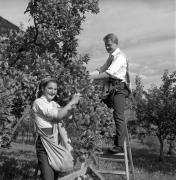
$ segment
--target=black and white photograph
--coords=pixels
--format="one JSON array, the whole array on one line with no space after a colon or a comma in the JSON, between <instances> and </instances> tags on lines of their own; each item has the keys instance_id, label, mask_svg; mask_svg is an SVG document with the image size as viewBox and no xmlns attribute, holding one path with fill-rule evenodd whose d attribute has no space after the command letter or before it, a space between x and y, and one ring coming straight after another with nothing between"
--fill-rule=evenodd
<instances>
[{"instance_id":1,"label":"black and white photograph","mask_svg":"<svg viewBox=\"0 0 176 180\"><path fill-rule=\"evenodd\" d=\"M176 0L0 0L0 180L176 180Z\"/></svg>"}]
</instances>

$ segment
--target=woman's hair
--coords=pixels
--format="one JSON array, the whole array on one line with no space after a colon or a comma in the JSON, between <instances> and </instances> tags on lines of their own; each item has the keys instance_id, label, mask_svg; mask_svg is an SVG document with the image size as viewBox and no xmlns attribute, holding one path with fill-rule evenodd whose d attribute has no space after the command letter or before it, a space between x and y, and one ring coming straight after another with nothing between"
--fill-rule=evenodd
<instances>
[{"instance_id":1,"label":"woman's hair","mask_svg":"<svg viewBox=\"0 0 176 180\"><path fill-rule=\"evenodd\" d=\"M118 39L116 35L112 33L109 34L108 34L103 38L104 42L106 42L110 40L111 41L117 44L118 46Z\"/></svg>"},{"instance_id":2,"label":"woman's hair","mask_svg":"<svg viewBox=\"0 0 176 180\"><path fill-rule=\"evenodd\" d=\"M52 82L58 84L56 79L54 78L48 77L43 79L42 79L39 85L37 90L36 95L37 98L41 97L43 93L43 89L48 85L48 83Z\"/></svg>"}]
</instances>

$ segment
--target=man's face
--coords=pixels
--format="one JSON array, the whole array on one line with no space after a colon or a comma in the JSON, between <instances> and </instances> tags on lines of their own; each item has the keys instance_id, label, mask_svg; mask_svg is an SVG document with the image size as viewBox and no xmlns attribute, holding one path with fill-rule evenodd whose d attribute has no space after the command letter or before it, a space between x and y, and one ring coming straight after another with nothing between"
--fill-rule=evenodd
<instances>
[{"instance_id":1,"label":"man's face","mask_svg":"<svg viewBox=\"0 0 176 180\"><path fill-rule=\"evenodd\" d=\"M116 49L117 49L118 45L110 40L109 40L105 42L105 47L108 53L112 54Z\"/></svg>"}]
</instances>

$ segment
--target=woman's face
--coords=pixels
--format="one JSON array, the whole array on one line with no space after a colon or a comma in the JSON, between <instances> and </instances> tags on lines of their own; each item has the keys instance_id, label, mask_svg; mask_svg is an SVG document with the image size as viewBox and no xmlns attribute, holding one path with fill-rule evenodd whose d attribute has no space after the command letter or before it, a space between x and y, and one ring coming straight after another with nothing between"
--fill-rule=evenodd
<instances>
[{"instance_id":1,"label":"woman's face","mask_svg":"<svg viewBox=\"0 0 176 180\"><path fill-rule=\"evenodd\" d=\"M50 101L56 96L57 92L57 84L54 82L49 82L43 90L43 95Z\"/></svg>"}]
</instances>

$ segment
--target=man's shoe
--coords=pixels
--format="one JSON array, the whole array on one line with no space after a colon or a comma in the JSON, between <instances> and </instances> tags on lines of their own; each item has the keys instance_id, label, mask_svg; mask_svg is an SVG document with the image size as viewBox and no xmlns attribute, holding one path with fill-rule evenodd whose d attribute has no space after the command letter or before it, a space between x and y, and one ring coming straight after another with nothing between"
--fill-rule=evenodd
<instances>
[{"instance_id":1,"label":"man's shoe","mask_svg":"<svg viewBox=\"0 0 176 180\"><path fill-rule=\"evenodd\" d=\"M108 150L108 152L112 154L123 153L124 152L123 147L119 146L114 146L114 147Z\"/></svg>"}]
</instances>

